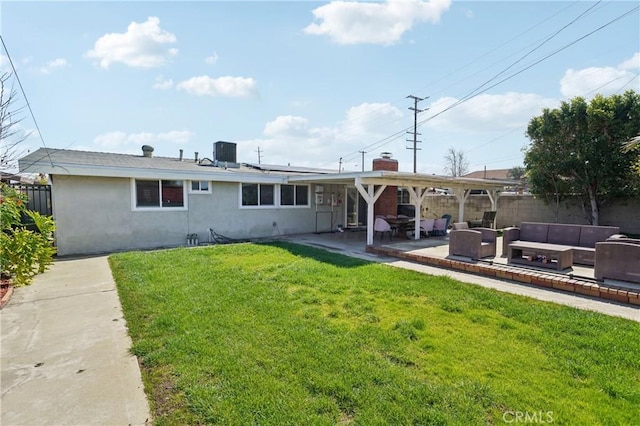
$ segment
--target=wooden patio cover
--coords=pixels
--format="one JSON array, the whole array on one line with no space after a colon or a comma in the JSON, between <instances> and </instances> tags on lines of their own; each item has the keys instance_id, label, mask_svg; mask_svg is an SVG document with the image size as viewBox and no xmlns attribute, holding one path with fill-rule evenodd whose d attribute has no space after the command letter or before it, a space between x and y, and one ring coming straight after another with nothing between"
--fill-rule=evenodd
<instances>
[{"instance_id":1,"label":"wooden patio cover","mask_svg":"<svg viewBox=\"0 0 640 426\"><path fill-rule=\"evenodd\" d=\"M447 188L452 190L459 203L458 222L464 221L464 206L468 197L472 190L485 190L490 198L493 210L497 211L497 200L504 187L514 185L516 181L441 176L424 174L387 171L381 171L323 174L288 176L286 180L292 183L319 183L349 185L355 186L367 204L367 245L373 244L374 204L387 186L394 186L406 188L410 195L411 204L415 205L415 229L419 229L419 224L422 204L428 193L429 188ZM419 239L421 234L416 232L414 238Z\"/></svg>"}]
</instances>

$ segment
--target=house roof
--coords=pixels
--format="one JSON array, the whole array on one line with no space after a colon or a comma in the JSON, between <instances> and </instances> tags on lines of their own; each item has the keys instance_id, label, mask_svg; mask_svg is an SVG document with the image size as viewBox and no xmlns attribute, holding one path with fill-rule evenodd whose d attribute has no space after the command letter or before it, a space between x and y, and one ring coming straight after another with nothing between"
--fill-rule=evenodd
<instances>
[{"instance_id":1,"label":"house roof","mask_svg":"<svg viewBox=\"0 0 640 426\"><path fill-rule=\"evenodd\" d=\"M21 172L36 172L54 175L65 175L186 180L206 180L228 182L277 183L332 183L349 185L354 183L416 187L437 187L457 189L498 189L514 184L511 180L499 180L475 178L468 175L464 177L455 177L388 171L378 171L339 173L327 170L300 167L247 164L236 164L232 167L215 166L211 160L206 158L199 161L165 157L148 157L139 155L91 152L59 149L42 148L18 160Z\"/></svg>"},{"instance_id":2,"label":"house roof","mask_svg":"<svg viewBox=\"0 0 640 426\"><path fill-rule=\"evenodd\" d=\"M0 171L0 181L4 182L15 183L21 183L32 184L35 182L35 178L33 176L29 176L24 174L17 174Z\"/></svg>"},{"instance_id":3,"label":"house roof","mask_svg":"<svg viewBox=\"0 0 640 426\"><path fill-rule=\"evenodd\" d=\"M462 177L466 178L491 179L505 180L509 180L509 171L512 169L495 169L493 170L485 170L475 171L467 174Z\"/></svg>"},{"instance_id":4,"label":"house roof","mask_svg":"<svg viewBox=\"0 0 640 426\"><path fill-rule=\"evenodd\" d=\"M164 157L97 152L82 151L46 148L41 148L19 160L19 169L24 172L31 172L35 171L55 175L68 175L167 179L209 180L243 182L280 182L284 177L294 174L315 172L319 173L320 169L311 169L290 167L280 168L264 166L259 167L251 164L215 165L209 158L203 158L199 160Z\"/></svg>"}]
</instances>

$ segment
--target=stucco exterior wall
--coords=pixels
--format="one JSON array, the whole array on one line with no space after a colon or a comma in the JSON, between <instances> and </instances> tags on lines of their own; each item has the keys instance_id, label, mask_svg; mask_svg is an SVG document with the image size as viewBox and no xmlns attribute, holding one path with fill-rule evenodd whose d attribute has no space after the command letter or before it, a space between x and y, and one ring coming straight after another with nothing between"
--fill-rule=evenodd
<instances>
[{"instance_id":1,"label":"stucco exterior wall","mask_svg":"<svg viewBox=\"0 0 640 426\"><path fill-rule=\"evenodd\" d=\"M556 212L555 207L531 195L505 194L499 197L496 221L497 228L518 225L522 222L537 222L583 224L589 224L578 201L574 199L563 201ZM625 200L602 207L600 211L600 225L619 226L622 233L640 234L640 200ZM458 203L455 197L451 195L434 195L427 197L423 206L423 217L438 217L446 213L452 214L454 223L458 221ZM491 203L487 195L469 195L465 207L464 220L481 219L484 211L491 211Z\"/></svg>"},{"instance_id":2,"label":"stucco exterior wall","mask_svg":"<svg viewBox=\"0 0 640 426\"><path fill-rule=\"evenodd\" d=\"M334 229L336 223L342 223L343 207L326 204L315 206L314 186L310 184L310 207L250 208L240 208L240 184L211 182L211 194L187 194L187 211L174 211L167 209L160 211L133 211L131 180L127 178L116 178L69 176L53 176L52 192L53 212L57 227L56 240L59 255L88 254L138 249L185 246L187 234L197 233L201 242L208 242L209 228L229 238L248 239L268 237L284 234L316 232L316 215L320 219L318 232ZM325 192L340 194L343 189L325 185ZM328 213L316 214L316 210Z\"/></svg>"}]
</instances>

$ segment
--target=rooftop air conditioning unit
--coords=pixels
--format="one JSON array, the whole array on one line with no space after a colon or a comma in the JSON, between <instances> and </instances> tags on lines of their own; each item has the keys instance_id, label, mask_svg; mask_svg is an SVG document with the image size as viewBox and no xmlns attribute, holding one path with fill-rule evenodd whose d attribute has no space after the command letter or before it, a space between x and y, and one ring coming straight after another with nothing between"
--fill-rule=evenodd
<instances>
[{"instance_id":1,"label":"rooftop air conditioning unit","mask_svg":"<svg viewBox=\"0 0 640 426\"><path fill-rule=\"evenodd\" d=\"M213 155L214 161L218 162L219 165L224 165L224 163L230 163L234 164L237 163L236 150L236 143L220 141L214 142L214 150ZM228 166L231 167L231 165Z\"/></svg>"}]
</instances>

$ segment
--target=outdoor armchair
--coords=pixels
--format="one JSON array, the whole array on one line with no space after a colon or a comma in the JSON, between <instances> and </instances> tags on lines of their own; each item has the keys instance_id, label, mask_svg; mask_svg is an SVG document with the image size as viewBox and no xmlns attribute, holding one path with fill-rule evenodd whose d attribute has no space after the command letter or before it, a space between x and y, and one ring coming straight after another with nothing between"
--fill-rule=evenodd
<instances>
[{"instance_id":1,"label":"outdoor armchair","mask_svg":"<svg viewBox=\"0 0 640 426\"><path fill-rule=\"evenodd\" d=\"M374 234L376 233L380 233L381 235L381 239L383 238L386 233L388 233L390 241L391 239L393 230L391 226L385 219L379 217L375 219L374 226Z\"/></svg>"},{"instance_id":2,"label":"outdoor armchair","mask_svg":"<svg viewBox=\"0 0 640 426\"><path fill-rule=\"evenodd\" d=\"M497 231L489 228L476 228L474 229L455 229L450 232L449 237L449 255L455 255L469 257L475 260L487 257L496 257L496 249Z\"/></svg>"},{"instance_id":3,"label":"outdoor armchair","mask_svg":"<svg viewBox=\"0 0 640 426\"><path fill-rule=\"evenodd\" d=\"M434 227L433 231L432 231L431 235L438 236L446 236L450 221L452 217L450 214L445 214L440 218L435 220Z\"/></svg>"},{"instance_id":4,"label":"outdoor armchair","mask_svg":"<svg viewBox=\"0 0 640 426\"><path fill-rule=\"evenodd\" d=\"M640 283L640 239L623 238L611 238L603 242L597 242L595 245L595 260L594 275L597 280L602 281L609 279L627 281L636 283Z\"/></svg>"},{"instance_id":5,"label":"outdoor armchair","mask_svg":"<svg viewBox=\"0 0 640 426\"><path fill-rule=\"evenodd\" d=\"M497 211L485 211L481 220L469 220L469 227L472 228L482 227L487 228L494 228L494 223Z\"/></svg>"},{"instance_id":6,"label":"outdoor armchair","mask_svg":"<svg viewBox=\"0 0 640 426\"><path fill-rule=\"evenodd\" d=\"M434 229L435 219L422 219L420 222L420 232L426 236L430 235Z\"/></svg>"}]
</instances>

